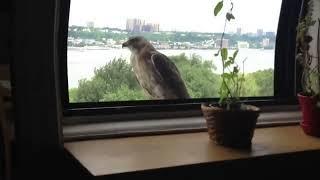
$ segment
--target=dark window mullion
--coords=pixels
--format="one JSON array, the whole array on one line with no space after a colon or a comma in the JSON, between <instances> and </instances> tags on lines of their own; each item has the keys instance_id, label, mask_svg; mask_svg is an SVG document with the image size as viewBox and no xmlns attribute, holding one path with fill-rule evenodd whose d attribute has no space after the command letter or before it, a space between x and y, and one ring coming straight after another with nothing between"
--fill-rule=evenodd
<instances>
[{"instance_id":1,"label":"dark window mullion","mask_svg":"<svg viewBox=\"0 0 320 180\"><path fill-rule=\"evenodd\" d=\"M274 89L276 98L282 100L290 99L294 99L296 95L296 63L295 59L296 35L296 27L298 22L302 0L283 0L281 10L279 22L276 42L275 59L275 69L274 73L275 79L275 84Z\"/></svg>"}]
</instances>

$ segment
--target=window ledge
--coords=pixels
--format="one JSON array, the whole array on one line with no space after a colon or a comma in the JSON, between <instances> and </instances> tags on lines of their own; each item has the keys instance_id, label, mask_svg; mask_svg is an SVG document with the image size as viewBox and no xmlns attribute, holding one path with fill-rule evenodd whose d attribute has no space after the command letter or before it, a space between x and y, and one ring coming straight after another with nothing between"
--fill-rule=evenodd
<instances>
[{"instance_id":1,"label":"window ledge","mask_svg":"<svg viewBox=\"0 0 320 180\"><path fill-rule=\"evenodd\" d=\"M65 125L63 129L64 137L66 142L70 141L81 140L95 139L102 138L114 138L123 137L148 135L161 134L195 132L203 132L207 129L205 120L203 116L199 116L195 117L174 118L160 119L151 119L145 120L125 121L125 120L118 122L103 122L97 123L81 124ZM258 123L258 127L275 126L293 124L297 124L301 118L301 111L292 110L282 111L284 110L276 112L264 112L259 116Z\"/></svg>"},{"instance_id":2,"label":"window ledge","mask_svg":"<svg viewBox=\"0 0 320 180\"><path fill-rule=\"evenodd\" d=\"M104 176L124 173L135 172L157 169L198 164L213 163L236 160L285 154L318 150L320 149L320 143L319 139L305 135L299 126L288 126L284 127L260 128L255 130L255 134L251 151L242 151L231 149L216 145L208 138L208 134L204 132L200 133L176 134L156 136L151 136L111 139L84 141L65 143L65 148L94 176Z\"/></svg>"}]
</instances>

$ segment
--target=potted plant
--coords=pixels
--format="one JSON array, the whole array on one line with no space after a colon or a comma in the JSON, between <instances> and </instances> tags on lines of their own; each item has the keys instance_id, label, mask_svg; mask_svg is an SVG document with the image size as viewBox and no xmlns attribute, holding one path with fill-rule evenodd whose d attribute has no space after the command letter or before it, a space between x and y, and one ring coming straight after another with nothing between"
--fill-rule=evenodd
<instances>
[{"instance_id":1,"label":"potted plant","mask_svg":"<svg viewBox=\"0 0 320 180\"><path fill-rule=\"evenodd\" d=\"M202 112L206 120L209 136L213 141L220 145L237 148L247 148L251 147L254 131L258 117L260 113L260 109L254 106L242 104L240 98L242 89L242 85L244 81L244 71L240 73L240 67L236 61L238 50L234 51L229 57L227 48L223 48L223 40L227 23L236 17L232 13L233 7L233 3L231 0L229 11L226 13L224 29L222 35L218 52L215 56L220 56L222 63L222 72L221 76L222 80L219 93L220 99L218 104L209 103L201 105ZM220 12L224 5L224 1L222 0L215 5L214 12L215 17ZM243 64L243 70L244 68L244 59Z\"/></svg>"},{"instance_id":2,"label":"potted plant","mask_svg":"<svg viewBox=\"0 0 320 180\"><path fill-rule=\"evenodd\" d=\"M309 135L316 136L320 136L320 52L320 44L319 40L320 36L320 19L316 20L313 20L313 0L308 0L303 2L302 10L300 15L300 19L297 28L296 51L296 59L302 68L301 82L302 92L298 93L298 98L302 112L302 120L300 124L305 133ZM316 50L314 53L310 48L311 44L314 40L312 35L317 37L315 45ZM310 27L317 25L317 32L310 34Z\"/></svg>"}]
</instances>

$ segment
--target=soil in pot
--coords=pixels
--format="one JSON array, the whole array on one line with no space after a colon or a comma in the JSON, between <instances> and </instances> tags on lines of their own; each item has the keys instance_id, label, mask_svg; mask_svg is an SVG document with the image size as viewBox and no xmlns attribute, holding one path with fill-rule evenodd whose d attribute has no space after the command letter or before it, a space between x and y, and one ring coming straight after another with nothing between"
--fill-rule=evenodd
<instances>
[{"instance_id":1,"label":"soil in pot","mask_svg":"<svg viewBox=\"0 0 320 180\"><path fill-rule=\"evenodd\" d=\"M301 126L304 132L309 135L314 136L320 137L320 108L318 107L317 106L318 97L316 96L307 96L300 94L298 94L298 97L300 105L302 112L302 120L300 123Z\"/></svg>"},{"instance_id":2,"label":"soil in pot","mask_svg":"<svg viewBox=\"0 0 320 180\"><path fill-rule=\"evenodd\" d=\"M245 108L234 110L227 110L219 107L202 104L201 107L204 116L206 120L209 136L213 141L220 145L237 148L250 148L251 146L255 128L257 121L257 119L260 113L260 109L254 106L248 105L244 105Z\"/></svg>"}]
</instances>

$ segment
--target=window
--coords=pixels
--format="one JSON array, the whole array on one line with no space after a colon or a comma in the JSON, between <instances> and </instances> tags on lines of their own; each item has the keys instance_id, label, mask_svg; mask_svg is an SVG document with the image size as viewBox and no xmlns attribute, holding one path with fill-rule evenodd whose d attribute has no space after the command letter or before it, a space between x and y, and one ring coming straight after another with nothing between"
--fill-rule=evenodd
<instances>
[{"instance_id":1,"label":"window","mask_svg":"<svg viewBox=\"0 0 320 180\"><path fill-rule=\"evenodd\" d=\"M65 23L67 31L67 46L64 59L63 86L63 97L67 111L88 112L99 112L103 109L112 109L113 113L121 109L133 108L147 110L159 105L165 109L185 107L198 107L198 103L209 101L215 101L218 96L220 81L219 75L221 71L219 58L214 56L219 46L224 20L223 16L213 17L213 7L216 2L211 0L197 1L193 0L187 1L172 0L156 1L139 0L135 1L127 0L112 0L108 1L90 0L72 0L70 4L69 18ZM245 74L246 81L243 86L243 93L244 100L250 100L256 102L270 102L274 103L281 99L282 101L294 96L294 92L285 93L278 90L284 87L294 87L294 80L290 79L285 82L280 82L279 77L293 76L294 68L294 63L288 67L278 62L279 58L276 54L277 42L287 40L276 33L281 31L277 28L284 25L279 20L280 13L286 10L290 5L279 0L264 0L260 1L248 0L237 0L235 4L234 12L236 19L227 26L227 33L221 44L233 50L239 49L238 63ZM122 48L122 44L130 38L136 36L142 36L146 39L160 52L169 57L178 69L191 98L158 100L152 100L139 84L133 71L130 59L131 52L127 48ZM283 71L277 72L283 67Z\"/></svg>"}]
</instances>

